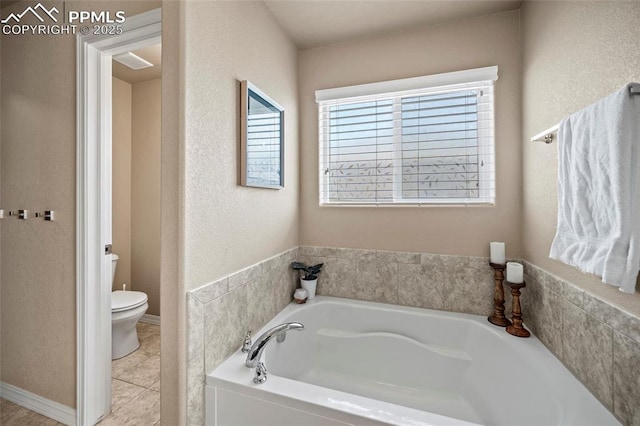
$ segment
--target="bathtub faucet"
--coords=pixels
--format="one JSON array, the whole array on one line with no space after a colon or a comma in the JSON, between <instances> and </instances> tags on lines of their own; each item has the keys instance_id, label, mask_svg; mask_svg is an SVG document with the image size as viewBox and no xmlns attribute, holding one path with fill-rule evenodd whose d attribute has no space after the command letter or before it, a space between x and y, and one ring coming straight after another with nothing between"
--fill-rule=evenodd
<instances>
[{"instance_id":1,"label":"bathtub faucet","mask_svg":"<svg viewBox=\"0 0 640 426\"><path fill-rule=\"evenodd\" d=\"M304 325L296 322L287 323L281 324L270 329L257 338L251 347L249 351L244 365L249 368L256 368L256 373L254 377L253 382L257 384L264 383L267 378L267 372L266 368L261 360L262 354L270 340L275 336L280 343L284 341L288 330L304 330Z\"/></svg>"}]
</instances>

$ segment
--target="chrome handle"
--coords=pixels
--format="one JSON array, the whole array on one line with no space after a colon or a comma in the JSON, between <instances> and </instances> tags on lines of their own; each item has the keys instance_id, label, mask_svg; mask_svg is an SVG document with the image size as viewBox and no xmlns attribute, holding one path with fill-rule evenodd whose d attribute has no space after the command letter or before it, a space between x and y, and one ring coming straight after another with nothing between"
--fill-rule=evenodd
<instances>
[{"instance_id":1,"label":"chrome handle","mask_svg":"<svg viewBox=\"0 0 640 426\"><path fill-rule=\"evenodd\" d=\"M251 330L247 330L241 351L242 352L247 354L250 350L252 345L251 336Z\"/></svg>"},{"instance_id":2,"label":"chrome handle","mask_svg":"<svg viewBox=\"0 0 640 426\"><path fill-rule=\"evenodd\" d=\"M253 383L257 384L261 384L267 381L267 370L264 364L265 363L259 362L256 367L254 379L253 377Z\"/></svg>"}]
</instances>

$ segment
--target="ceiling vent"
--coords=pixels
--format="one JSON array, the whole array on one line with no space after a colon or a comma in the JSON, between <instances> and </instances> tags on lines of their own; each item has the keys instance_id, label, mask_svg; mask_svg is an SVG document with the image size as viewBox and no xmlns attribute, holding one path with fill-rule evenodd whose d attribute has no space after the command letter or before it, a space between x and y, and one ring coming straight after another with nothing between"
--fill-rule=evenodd
<instances>
[{"instance_id":1,"label":"ceiling vent","mask_svg":"<svg viewBox=\"0 0 640 426\"><path fill-rule=\"evenodd\" d=\"M146 68L153 67L153 64L138 56L130 52L125 53L114 56L113 55L113 59L122 64L134 70L138 70Z\"/></svg>"}]
</instances>

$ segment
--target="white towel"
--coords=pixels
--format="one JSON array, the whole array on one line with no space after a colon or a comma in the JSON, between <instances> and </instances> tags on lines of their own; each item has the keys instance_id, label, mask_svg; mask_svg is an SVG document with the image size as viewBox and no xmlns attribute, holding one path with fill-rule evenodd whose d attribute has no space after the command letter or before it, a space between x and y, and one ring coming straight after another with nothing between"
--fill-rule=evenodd
<instances>
[{"instance_id":1,"label":"white towel","mask_svg":"<svg viewBox=\"0 0 640 426\"><path fill-rule=\"evenodd\" d=\"M556 235L551 246L550 257L578 268L583 271L599 275L605 283L619 287L622 292L634 293L640 263L640 95L630 95L629 85L564 119L560 124L558 135L558 222Z\"/></svg>"}]
</instances>

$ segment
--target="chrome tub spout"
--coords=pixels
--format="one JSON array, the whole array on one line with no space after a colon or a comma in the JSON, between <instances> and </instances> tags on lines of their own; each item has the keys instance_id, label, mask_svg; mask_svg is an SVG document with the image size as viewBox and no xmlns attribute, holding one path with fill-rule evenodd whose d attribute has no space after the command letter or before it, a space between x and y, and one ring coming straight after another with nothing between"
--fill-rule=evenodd
<instances>
[{"instance_id":1,"label":"chrome tub spout","mask_svg":"<svg viewBox=\"0 0 640 426\"><path fill-rule=\"evenodd\" d=\"M255 340L249 351L244 365L249 368L256 368L256 374L254 378L254 383L264 383L267 378L267 372L265 367L261 360L262 354L268 344L275 336L278 342L282 342L285 340L287 331L292 330L296 330L300 331L304 330L304 325L296 322L289 322L274 327L264 333Z\"/></svg>"}]
</instances>

